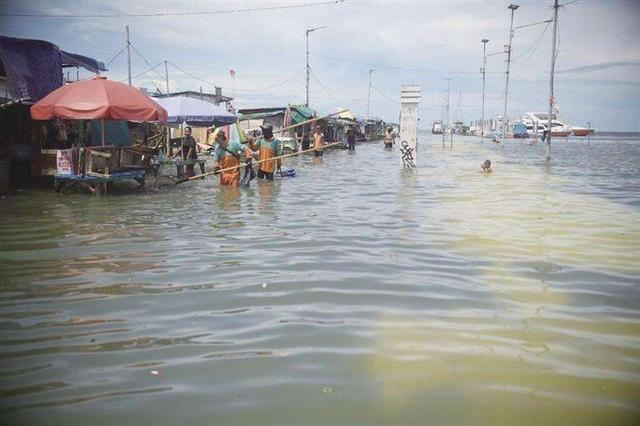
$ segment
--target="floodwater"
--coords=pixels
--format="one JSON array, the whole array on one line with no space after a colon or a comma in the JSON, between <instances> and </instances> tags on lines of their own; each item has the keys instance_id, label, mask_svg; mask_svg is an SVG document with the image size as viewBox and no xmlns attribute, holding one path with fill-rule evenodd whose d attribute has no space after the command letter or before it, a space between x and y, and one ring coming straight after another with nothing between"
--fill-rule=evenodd
<instances>
[{"instance_id":1,"label":"floodwater","mask_svg":"<svg viewBox=\"0 0 640 426\"><path fill-rule=\"evenodd\" d=\"M28 191L0 200L0 421L4 424L98 425L107 424L263 425L588 424L624 425L640 423L640 141L637 135L554 140L552 163L545 164L543 144L532 146L509 140L506 146L459 137L444 149L438 136L424 135L417 170L401 170L397 151L384 151L380 143L359 144L355 153L329 151L322 160L306 157L287 162L299 175L273 183L253 182L250 189L219 188L215 180L198 181L145 194L120 193L104 197ZM493 174L479 173L479 164L488 157L494 164Z\"/></svg>"}]
</instances>

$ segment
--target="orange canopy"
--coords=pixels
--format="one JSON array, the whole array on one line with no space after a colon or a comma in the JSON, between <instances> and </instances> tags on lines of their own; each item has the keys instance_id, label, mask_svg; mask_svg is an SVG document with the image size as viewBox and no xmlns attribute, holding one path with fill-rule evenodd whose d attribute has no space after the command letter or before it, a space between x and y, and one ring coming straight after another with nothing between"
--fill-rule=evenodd
<instances>
[{"instance_id":1,"label":"orange canopy","mask_svg":"<svg viewBox=\"0 0 640 426\"><path fill-rule=\"evenodd\" d=\"M168 119L166 110L159 105L147 95L135 88L125 84L108 80L101 75L88 80L80 81L65 85L57 89L36 103L31 108L31 117L36 120L47 120L52 118L69 119L93 119L139 121L157 121L164 122Z\"/></svg>"}]
</instances>

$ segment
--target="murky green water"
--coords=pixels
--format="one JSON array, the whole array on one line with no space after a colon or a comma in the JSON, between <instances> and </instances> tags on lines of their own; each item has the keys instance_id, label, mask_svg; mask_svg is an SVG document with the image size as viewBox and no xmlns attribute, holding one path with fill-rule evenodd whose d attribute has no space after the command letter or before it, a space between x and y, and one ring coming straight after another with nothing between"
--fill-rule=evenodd
<instances>
[{"instance_id":1,"label":"murky green water","mask_svg":"<svg viewBox=\"0 0 640 426\"><path fill-rule=\"evenodd\" d=\"M623 138L557 141L552 165L544 165L544 146L480 144L464 138L443 151L439 139L426 134L417 171L400 170L397 152L384 152L380 144L359 145L354 156L345 151L328 152L323 161L308 157L287 162L299 175L273 184L259 183L248 190L220 189L214 180L196 182L145 195L66 196L34 191L0 200L0 419L3 424L178 424L353 425L496 424L638 424L640 414L640 142ZM495 164L491 176L477 172L485 157Z\"/></svg>"}]
</instances>

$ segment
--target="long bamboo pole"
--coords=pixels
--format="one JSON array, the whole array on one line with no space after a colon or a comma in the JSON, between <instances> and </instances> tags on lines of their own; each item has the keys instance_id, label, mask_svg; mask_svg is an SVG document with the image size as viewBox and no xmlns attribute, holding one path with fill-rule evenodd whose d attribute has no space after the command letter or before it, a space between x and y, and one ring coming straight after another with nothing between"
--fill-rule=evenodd
<instances>
[{"instance_id":1,"label":"long bamboo pole","mask_svg":"<svg viewBox=\"0 0 640 426\"><path fill-rule=\"evenodd\" d=\"M344 112L350 111L348 109L344 109L321 117L311 119L292 125L291 125L282 129L272 131L275 133L278 133L283 132L287 130L307 124L311 123L315 121L322 120L332 116L341 114ZM250 120L250 118L246 120L237 120L240 121L246 121Z\"/></svg>"},{"instance_id":2,"label":"long bamboo pole","mask_svg":"<svg viewBox=\"0 0 640 426\"><path fill-rule=\"evenodd\" d=\"M202 178L216 174L234 170L239 170L247 166L247 164L239 164L239 165L218 170L218 171L209 172L195 176L175 181L177 184L193 180ZM273 161L291 157L318 150L315 148L310 148L310 149L297 152L267 159L257 161L251 164L260 164L269 161ZM325 145L321 148L324 149L340 144L340 142L337 142Z\"/></svg>"}]
</instances>

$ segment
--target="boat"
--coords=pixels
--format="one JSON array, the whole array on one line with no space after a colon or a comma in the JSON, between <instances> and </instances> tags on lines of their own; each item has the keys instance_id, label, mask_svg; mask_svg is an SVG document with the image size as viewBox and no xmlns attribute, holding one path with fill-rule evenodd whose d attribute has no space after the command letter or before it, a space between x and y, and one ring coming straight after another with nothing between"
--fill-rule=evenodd
<instances>
[{"instance_id":1,"label":"boat","mask_svg":"<svg viewBox=\"0 0 640 426\"><path fill-rule=\"evenodd\" d=\"M527 127L527 133L532 134L536 134L540 136L547 130L548 122L548 113L527 112L522 118L521 120ZM556 114L552 114L551 133L551 137L567 137L573 132L573 127L562 122L557 119Z\"/></svg>"},{"instance_id":2,"label":"boat","mask_svg":"<svg viewBox=\"0 0 640 426\"><path fill-rule=\"evenodd\" d=\"M432 134L442 134L443 132L443 127L441 121L434 121L432 127Z\"/></svg>"},{"instance_id":3,"label":"boat","mask_svg":"<svg viewBox=\"0 0 640 426\"><path fill-rule=\"evenodd\" d=\"M588 136L594 133L596 129L592 129L576 126L572 126L572 135L575 136L581 137Z\"/></svg>"}]
</instances>

